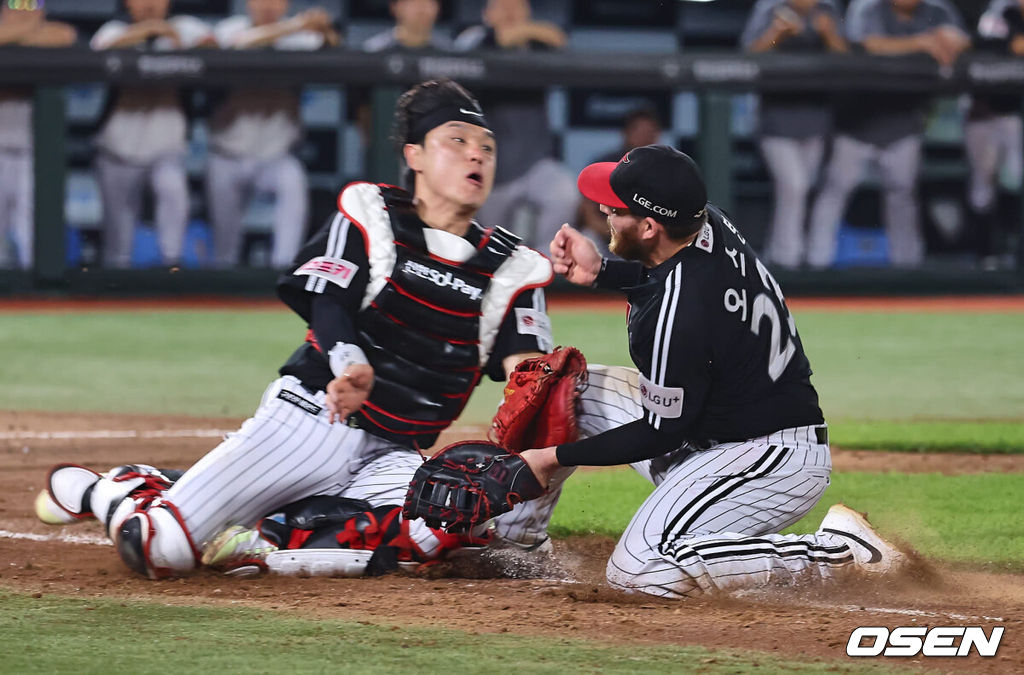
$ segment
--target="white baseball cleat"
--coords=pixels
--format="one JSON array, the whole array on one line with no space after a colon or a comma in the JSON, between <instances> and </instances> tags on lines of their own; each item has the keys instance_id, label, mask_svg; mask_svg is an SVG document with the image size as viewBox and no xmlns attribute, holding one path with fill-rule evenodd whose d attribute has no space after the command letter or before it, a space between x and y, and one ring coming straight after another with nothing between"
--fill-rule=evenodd
<instances>
[{"instance_id":1,"label":"white baseball cleat","mask_svg":"<svg viewBox=\"0 0 1024 675\"><path fill-rule=\"evenodd\" d=\"M372 550L342 549L314 549L284 550L272 552L266 556L266 565L269 573L293 576L359 577L364 576L374 551ZM418 563L399 562L400 569L411 570L418 567Z\"/></svg>"},{"instance_id":2,"label":"white baseball cleat","mask_svg":"<svg viewBox=\"0 0 1024 675\"><path fill-rule=\"evenodd\" d=\"M831 506L818 531L836 535L850 542L850 550L858 567L869 574L884 574L898 571L907 565L909 561L906 555L876 532L867 520L865 515L858 512L841 503Z\"/></svg>"},{"instance_id":3,"label":"white baseball cleat","mask_svg":"<svg viewBox=\"0 0 1024 675\"><path fill-rule=\"evenodd\" d=\"M72 523L92 516L89 497L92 489L101 477L99 473L78 465L68 464L61 464L52 468L47 478L47 487L37 497L34 504L36 515L42 522L53 525L63 525Z\"/></svg>"},{"instance_id":4,"label":"white baseball cleat","mask_svg":"<svg viewBox=\"0 0 1024 675\"><path fill-rule=\"evenodd\" d=\"M277 546L263 537L259 530L247 528L239 525L235 525L228 528L215 537L204 549L202 557L202 565L224 567L230 569L235 568L248 564L259 564L263 562L268 554L278 550Z\"/></svg>"}]
</instances>

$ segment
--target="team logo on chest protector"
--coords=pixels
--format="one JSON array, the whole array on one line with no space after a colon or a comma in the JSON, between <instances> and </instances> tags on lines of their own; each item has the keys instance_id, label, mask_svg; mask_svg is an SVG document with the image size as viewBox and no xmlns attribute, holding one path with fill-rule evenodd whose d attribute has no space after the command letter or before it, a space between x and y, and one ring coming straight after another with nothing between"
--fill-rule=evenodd
<instances>
[{"instance_id":1,"label":"team logo on chest protector","mask_svg":"<svg viewBox=\"0 0 1024 675\"><path fill-rule=\"evenodd\" d=\"M448 287L465 295L475 301L482 297L484 289L472 285L448 271L442 271L412 260L406 260L401 270L406 274L412 275L431 282L440 287Z\"/></svg>"}]
</instances>

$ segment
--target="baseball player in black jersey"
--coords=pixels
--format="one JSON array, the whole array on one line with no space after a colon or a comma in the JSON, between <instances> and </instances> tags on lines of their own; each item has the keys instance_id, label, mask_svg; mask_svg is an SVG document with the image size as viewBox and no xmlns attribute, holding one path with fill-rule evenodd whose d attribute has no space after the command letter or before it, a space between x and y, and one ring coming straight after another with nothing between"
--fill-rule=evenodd
<instances>
[{"instance_id":1,"label":"baseball player in black jersey","mask_svg":"<svg viewBox=\"0 0 1024 675\"><path fill-rule=\"evenodd\" d=\"M855 565L872 572L891 569L906 561L903 555L874 532L863 517L841 504L833 507L815 535L777 535L809 511L827 488L831 466L827 432L801 342L779 286L726 214L708 203L700 171L688 156L670 147L653 145L632 150L619 161L589 165L578 177L582 195L600 204L613 234L609 250L627 260L602 259L593 244L573 228L563 227L550 245L554 269L576 284L622 291L630 303L627 324L630 354L637 369L591 366L589 387L583 394L579 421L583 440L522 453L543 485L570 466L630 464L656 486L620 539L606 570L613 586L669 597L811 579L830 579L840 569Z\"/></svg>"},{"instance_id":2,"label":"baseball player in black jersey","mask_svg":"<svg viewBox=\"0 0 1024 675\"><path fill-rule=\"evenodd\" d=\"M483 374L502 382L520 360L552 350L543 292L553 275L549 261L501 228L485 228L472 219L493 184L496 144L482 111L472 96L453 81L434 81L415 86L398 101L396 132L414 192L372 183L351 183L339 195L337 212L306 246L277 284L280 298L310 326L305 340L268 387L254 416L176 480L145 465L124 466L102 475L70 464L55 468L35 506L45 522L63 523L94 514L103 522L128 566L151 577L188 572L199 563L222 564L244 559L265 562L276 549L290 549L286 563L308 570L357 574L367 567L371 551L386 544L394 561L413 563L436 559L465 540L427 527L423 521L403 522L398 518L409 480L422 460L420 454L457 418ZM328 537L313 536L309 522L330 524ZM355 557L325 555L323 548L357 550ZM266 528L252 526L277 509Z\"/></svg>"}]
</instances>

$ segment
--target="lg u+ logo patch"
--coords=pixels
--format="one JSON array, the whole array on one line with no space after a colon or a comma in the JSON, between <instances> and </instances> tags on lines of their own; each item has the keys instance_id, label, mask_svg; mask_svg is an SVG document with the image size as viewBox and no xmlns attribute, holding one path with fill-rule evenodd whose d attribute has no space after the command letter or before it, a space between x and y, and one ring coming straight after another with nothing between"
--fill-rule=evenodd
<instances>
[{"instance_id":1,"label":"lg u+ logo patch","mask_svg":"<svg viewBox=\"0 0 1024 675\"><path fill-rule=\"evenodd\" d=\"M868 626L855 628L849 639L846 650L847 655L852 657L897 656L967 656L974 650L982 657L995 656L1004 632L1004 626L995 626L987 637L983 628L979 626L938 626L930 628L923 626L905 626L892 629L882 626Z\"/></svg>"}]
</instances>

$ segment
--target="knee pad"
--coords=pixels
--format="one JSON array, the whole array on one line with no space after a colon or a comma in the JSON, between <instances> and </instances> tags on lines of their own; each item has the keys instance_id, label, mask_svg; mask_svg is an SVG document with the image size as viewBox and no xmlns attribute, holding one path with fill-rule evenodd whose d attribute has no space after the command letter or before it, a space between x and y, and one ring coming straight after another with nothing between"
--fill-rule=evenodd
<instances>
[{"instance_id":1,"label":"knee pad","mask_svg":"<svg viewBox=\"0 0 1024 675\"><path fill-rule=\"evenodd\" d=\"M136 511L127 516L115 530L113 540L121 558L130 569L151 579L160 579L179 575L192 571L197 565L199 554L175 507L169 503L165 502L144 510Z\"/></svg>"},{"instance_id":2,"label":"knee pad","mask_svg":"<svg viewBox=\"0 0 1024 675\"><path fill-rule=\"evenodd\" d=\"M89 499L91 509L96 518L103 524L109 537L113 540L118 526L122 520L135 510L142 508L171 486L180 475L177 471L161 471L151 466L140 464L117 466L109 471L93 486Z\"/></svg>"}]
</instances>

